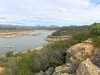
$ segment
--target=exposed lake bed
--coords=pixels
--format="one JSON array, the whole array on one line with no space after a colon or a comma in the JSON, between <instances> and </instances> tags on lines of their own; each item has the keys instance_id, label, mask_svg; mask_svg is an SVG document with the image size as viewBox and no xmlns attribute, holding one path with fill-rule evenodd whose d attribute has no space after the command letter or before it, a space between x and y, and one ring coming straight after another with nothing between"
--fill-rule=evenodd
<instances>
[{"instance_id":1,"label":"exposed lake bed","mask_svg":"<svg viewBox=\"0 0 100 75\"><path fill-rule=\"evenodd\" d=\"M43 39L45 38L49 35L52 34L52 31L42 31L44 30L40 31L42 30L38 30L36 31L30 32L30 34L40 34L37 36L28 36L30 35L23 36L19 36L21 37L17 36L13 38L2 38L1 36L0 41L0 55L5 55L8 51L19 52L23 52L29 50L30 50L39 46L43 46L47 44L48 42Z\"/></svg>"}]
</instances>

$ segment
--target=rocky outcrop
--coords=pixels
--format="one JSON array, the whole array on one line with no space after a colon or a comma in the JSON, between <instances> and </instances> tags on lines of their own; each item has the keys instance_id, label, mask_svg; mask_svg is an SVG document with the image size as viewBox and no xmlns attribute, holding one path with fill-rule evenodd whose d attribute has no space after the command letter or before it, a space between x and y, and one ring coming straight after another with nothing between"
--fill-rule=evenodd
<instances>
[{"instance_id":1,"label":"rocky outcrop","mask_svg":"<svg viewBox=\"0 0 100 75\"><path fill-rule=\"evenodd\" d=\"M86 60L82 62L79 66L79 67L76 72L76 75L100 75L100 69L94 65L92 63L89 59L86 59Z\"/></svg>"},{"instance_id":2,"label":"rocky outcrop","mask_svg":"<svg viewBox=\"0 0 100 75\"><path fill-rule=\"evenodd\" d=\"M73 65L68 66L70 65L66 63L65 65L60 66L56 67L54 73L51 75L74 75L72 74L76 73L76 71L78 67L76 66L71 66Z\"/></svg>"},{"instance_id":3,"label":"rocky outcrop","mask_svg":"<svg viewBox=\"0 0 100 75\"><path fill-rule=\"evenodd\" d=\"M80 43L78 44L77 44L69 48L66 53L67 53L66 58L67 60L69 57L69 61L71 62L67 62L63 65L56 67L55 69L53 68L52 67L47 70L48 71L43 72L43 71L37 74L40 75L100 75L100 68L99 70L100 64L100 51L96 53L97 50L95 49L93 49L93 45L90 43ZM93 56L93 55L95 52L96 54ZM91 58L91 62L90 60ZM98 66L95 66L96 65Z\"/></svg>"},{"instance_id":4,"label":"rocky outcrop","mask_svg":"<svg viewBox=\"0 0 100 75\"><path fill-rule=\"evenodd\" d=\"M91 60L93 64L94 64L100 68L100 50L98 50L94 55Z\"/></svg>"},{"instance_id":5,"label":"rocky outcrop","mask_svg":"<svg viewBox=\"0 0 100 75\"><path fill-rule=\"evenodd\" d=\"M83 61L88 58L90 58L93 54L94 50L93 49L93 45L89 43L80 43L78 44L77 44L69 48L66 53L67 53L67 60L69 57L69 60L72 64L77 65L78 65Z\"/></svg>"}]
</instances>

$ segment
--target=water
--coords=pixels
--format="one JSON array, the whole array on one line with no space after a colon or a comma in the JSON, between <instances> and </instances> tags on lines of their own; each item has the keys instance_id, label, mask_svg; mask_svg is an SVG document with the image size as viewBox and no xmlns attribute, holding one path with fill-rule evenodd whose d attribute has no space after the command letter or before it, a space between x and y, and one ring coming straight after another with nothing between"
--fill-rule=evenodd
<instances>
[{"instance_id":1,"label":"water","mask_svg":"<svg viewBox=\"0 0 100 75\"><path fill-rule=\"evenodd\" d=\"M5 55L8 51L19 52L23 52L29 49L31 49L35 48L39 46L43 46L47 44L48 42L44 40L44 38L53 33L51 32L53 31L36 31L29 34L34 34L43 33L37 36L23 36L12 38L0 38L0 55ZM6 48L5 46L13 46L15 47L11 47L7 48L9 47Z\"/></svg>"}]
</instances>

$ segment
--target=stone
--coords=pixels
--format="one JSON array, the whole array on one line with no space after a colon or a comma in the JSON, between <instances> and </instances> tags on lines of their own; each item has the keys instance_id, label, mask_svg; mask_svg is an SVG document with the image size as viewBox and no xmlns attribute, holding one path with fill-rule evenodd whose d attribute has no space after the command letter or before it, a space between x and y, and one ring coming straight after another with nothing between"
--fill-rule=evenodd
<instances>
[{"instance_id":1,"label":"stone","mask_svg":"<svg viewBox=\"0 0 100 75\"><path fill-rule=\"evenodd\" d=\"M93 64L94 64L100 68L100 50L98 50L93 56L91 60Z\"/></svg>"},{"instance_id":2,"label":"stone","mask_svg":"<svg viewBox=\"0 0 100 75\"><path fill-rule=\"evenodd\" d=\"M68 74L67 75L75 74L78 67L76 66L72 66L69 62L67 65L67 63L64 65L56 67L54 73L51 75L61 75L66 74L64 75Z\"/></svg>"},{"instance_id":3,"label":"stone","mask_svg":"<svg viewBox=\"0 0 100 75\"><path fill-rule=\"evenodd\" d=\"M66 52L67 56L66 54L67 59L66 57L67 60L69 57L69 61L73 64L77 66L83 61L87 59L88 58L92 57L94 51L93 46L92 44L88 43L81 43L77 44L73 46L70 47Z\"/></svg>"},{"instance_id":4,"label":"stone","mask_svg":"<svg viewBox=\"0 0 100 75\"><path fill-rule=\"evenodd\" d=\"M0 75L3 75L4 68L0 67Z\"/></svg>"},{"instance_id":5,"label":"stone","mask_svg":"<svg viewBox=\"0 0 100 75\"><path fill-rule=\"evenodd\" d=\"M70 68L65 65L63 65L61 66L56 67L54 73L51 75L60 75L67 72L67 69Z\"/></svg>"},{"instance_id":6,"label":"stone","mask_svg":"<svg viewBox=\"0 0 100 75\"><path fill-rule=\"evenodd\" d=\"M89 61L91 60L87 58L87 59L80 64L76 72L76 75L100 75L100 69L91 63L93 62Z\"/></svg>"},{"instance_id":7,"label":"stone","mask_svg":"<svg viewBox=\"0 0 100 75\"><path fill-rule=\"evenodd\" d=\"M54 72L54 68L52 67L50 67L45 73L46 75L50 75Z\"/></svg>"}]
</instances>

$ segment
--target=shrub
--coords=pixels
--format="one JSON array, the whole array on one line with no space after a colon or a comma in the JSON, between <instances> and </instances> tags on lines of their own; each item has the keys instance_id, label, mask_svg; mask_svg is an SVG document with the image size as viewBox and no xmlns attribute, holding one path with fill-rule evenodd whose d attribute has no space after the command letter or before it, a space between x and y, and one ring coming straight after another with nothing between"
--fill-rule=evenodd
<instances>
[{"instance_id":1,"label":"shrub","mask_svg":"<svg viewBox=\"0 0 100 75\"><path fill-rule=\"evenodd\" d=\"M100 47L100 36L93 38L92 39L93 45L96 47Z\"/></svg>"},{"instance_id":2,"label":"shrub","mask_svg":"<svg viewBox=\"0 0 100 75\"><path fill-rule=\"evenodd\" d=\"M6 57L10 57L13 56L13 51L9 51L6 53Z\"/></svg>"},{"instance_id":3,"label":"shrub","mask_svg":"<svg viewBox=\"0 0 100 75\"><path fill-rule=\"evenodd\" d=\"M92 37L96 37L100 35L100 23L96 23L92 24L89 28L91 38Z\"/></svg>"},{"instance_id":4,"label":"shrub","mask_svg":"<svg viewBox=\"0 0 100 75\"><path fill-rule=\"evenodd\" d=\"M47 47L45 47L41 50L36 53L36 54L32 56L31 66L31 70L34 72L38 72L42 70L43 71L47 70L47 68L51 67L55 67L59 65L63 64L63 62L65 59L65 55L64 54L66 50L56 49L55 50L50 48L46 46Z\"/></svg>"}]
</instances>

